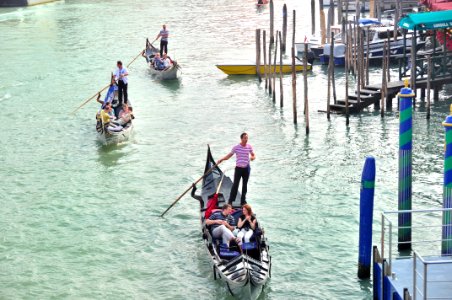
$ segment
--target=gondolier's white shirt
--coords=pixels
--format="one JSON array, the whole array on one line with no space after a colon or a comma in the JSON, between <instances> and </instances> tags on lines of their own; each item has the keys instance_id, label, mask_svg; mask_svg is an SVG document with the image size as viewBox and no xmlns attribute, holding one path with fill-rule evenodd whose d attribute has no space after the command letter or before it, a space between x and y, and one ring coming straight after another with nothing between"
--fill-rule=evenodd
<instances>
[{"instance_id":1,"label":"gondolier's white shirt","mask_svg":"<svg viewBox=\"0 0 452 300\"><path fill-rule=\"evenodd\" d=\"M128 73L128 71L126 67L122 67L122 69L116 68L115 73L114 71L115 80L119 80L121 75ZM128 84L128 76L124 76L122 79L122 81L125 83L123 84Z\"/></svg>"}]
</instances>

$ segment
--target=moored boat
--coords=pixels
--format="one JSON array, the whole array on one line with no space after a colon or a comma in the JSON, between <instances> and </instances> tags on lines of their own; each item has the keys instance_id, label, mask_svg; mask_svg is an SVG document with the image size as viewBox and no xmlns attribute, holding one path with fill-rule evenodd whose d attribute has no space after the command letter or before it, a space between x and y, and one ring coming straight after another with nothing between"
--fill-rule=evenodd
<instances>
[{"instance_id":1,"label":"moored boat","mask_svg":"<svg viewBox=\"0 0 452 300\"><path fill-rule=\"evenodd\" d=\"M220 69L220 70L229 75L256 75L256 65L251 63L252 64L220 64L215 66ZM282 73L292 73L292 64L283 64L282 69ZM296 72L300 72L304 70L303 64L298 64L298 62L295 66ZM263 63L260 67L260 73L264 75L264 66ZM278 63L276 66L276 73L280 73L280 66ZM312 67L309 63L307 66L308 70L311 70ZM272 73L274 68L272 64L271 69Z\"/></svg>"},{"instance_id":2,"label":"moored boat","mask_svg":"<svg viewBox=\"0 0 452 300\"><path fill-rule=\"evenodd\" d=\"M143 55L145 58L149 66L150 73L158 79L162 80L166 80L177 79L180 67L176 60L171 60L172 64L168 67L162 70L159 70L154 67L154 60L155 54L159 53L159 49L155 47L150 43L148 39L146 39L146 46L145 51Z\"/></svg>"},{"instance_id":3,"label":"moored boat","mask_svg":"<svg viewBox=\"0 0 452 300\"><path fill-rule=\"evenodd\" d=\"M210 260L213 266L214 278L219 278L224 281L230 293L234 296L244 299L257 299L271 275L271 258L269 254L269 248L262 227L259 226L255 229L253 238L251 238L249 243L243 243L241 252L237 247L228 246L213 238L209 229L205 221L206 211L221 207L229 197L230 191L232 187L232 180L224 174L222 170L216 165L208 147L207 159L205 167L205 176L202 182L201 195L196 194L195 189L192 190L192 197L198 200L200 204L200 216L202 237ZM242 214L242 210L240 204L240 192L237 196L233 203L234 210L232 214L236 222Z\"/></svg>"},{"instance_id":4,"label":"moored boat","mask_svg":"<svg viewBox=\"0 0 452 300\"><path fill-rule=\"evenodd\" d=\"M97 124L96 125L97 134L97 138L100 143L104 145L110 145L117 144L125 142L130 139L133 133L133 128L132 117L126 122L121 122L121 124L115 124L113 120L110 125L110 123L105 124L102 117L100 111L96 115ZM107 92L101 110L108 103L115 107L119 104L117 89L117 85L112 84ZM129 100L128 102L130 110L132 109Z\"/></svg>"}]
</instances>

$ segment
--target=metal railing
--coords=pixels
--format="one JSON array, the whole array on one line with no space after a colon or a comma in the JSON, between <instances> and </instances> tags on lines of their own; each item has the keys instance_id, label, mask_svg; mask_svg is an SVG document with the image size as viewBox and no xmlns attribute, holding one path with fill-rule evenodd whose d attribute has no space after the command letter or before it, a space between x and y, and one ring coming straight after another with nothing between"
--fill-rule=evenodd
<instances>
[{"instance_id":1,"label":"metal railing","mask_svg":"<svg viewBox=\"0 0 452 300\"><path fill-rule=\"evenodd\" d=\"M428 297L428 289L429 285L436 290L443 290L447 291L452 284L452 277L448 280L444 280L430 279L429 274L429 270L433 269L435 266L448 264L452 264L452 259L444 260L445 259L439 260L430 261L424 258L415 251L413 251L413 300L420 299L452 299L452 294L444 297ZM418 269L418 261L422 265ZM419 280L421 284L417 285Z\"/></svg>"},{"instance_id":2,"label":"metal railing","mask_svg":"<svg viewBox=\"0 0 452 300\"><path fill-rule=\"evenodd\" d=\"M451 239L442 239L442 228L449 225L442 225L443 213L452 211L452 209L441 209L412 210L390 211L382 213L381 224L381 257L380 261L386 261L387 265L384 269L382 276L391 276L393 259L409 258L413 258L413 299L452 299L452 294L445 297L428 297L428 286L441 289L452 285L452 276L447 280L439 280L430 276L429 272L435 266L447 264L452 264L452 256L445 256L441 254L441 246L442 242L451 241ZM411 226L398 226L398 217L403 214L407 214L411 213ZM411 240L400 242L398 240L399 229L411 229ZM397 249L400 244L411 244L413 250L401 251Z\"/></svg>"},{"instance_id":3,"label":"metal railing","mask_svg":"<svg viewBox=\"0 0 452 300\"><path fill-rule=\"evenodd\" d=\"M452 63L452 52L448 51L444 52L438 52L429 56L431 56L432 66L431 79L434 80L438 78L448 77L452 76L452 71L451 67ZM427 54L426 56L415 59L415 68L411 67L412 63L411 61L409 66L403 63L403 58L399 58L399 79L406 77L411 77L412 69L415 70L415 75L416 80L427 80L428 75L428 71ZM409 59L409 55L408 57L405 59Z\"/></svg>"}]
</instances>

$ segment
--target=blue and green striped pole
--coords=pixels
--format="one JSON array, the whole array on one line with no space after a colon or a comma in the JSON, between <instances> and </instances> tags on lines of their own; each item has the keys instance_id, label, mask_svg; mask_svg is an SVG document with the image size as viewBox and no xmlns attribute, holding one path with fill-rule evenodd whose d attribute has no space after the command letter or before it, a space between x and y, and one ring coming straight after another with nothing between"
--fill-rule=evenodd
<instances>
[{"instance_id":1,"label":"blue and green striped pole","mask_svg":"<svg viewBox=\"0 0 452 300\"><path fill-rule=\"evenodd\" d=\"M400 116L399 139L399 172L398 195L398 210L412 210L412 100L414 96L413 92L408 86L408 80L405 80L405 87L400 90L399 97ZM411 250L411 223L412 225L411 213L400 213L398 217L398 250Z\"/></svg>"},{"instance_id":2,"label":"blue and green striped pole","mask_svg":"<svg viewBox=\"0 0 452 300\"><path fill-rule=\"evenodd\" d=\"M443 202L443 208L448 209L452 209L452 104L451 106L451 115L447 116L445 120L442 124L445 129L445 146L444 169L444 179ZM452 211L443 211L442 230L442 245L441 249L443 255L452 255Z\"/></svg>"},{"instance_id":3,"label":"blue and green striped pole","mask_svg":"<svg viewBox=\"0 0 452 300\"><path fill-rule=\"evenodd\" d=\"M359 235L359 247L358 270L358 277L361 279L365 279L370 277L372 249L372 232L373 214L374 200L375 180L376 170L374 157L370 156L366 158L362 174L360 197L360 212Z\"/></svg>"}]
</instances>

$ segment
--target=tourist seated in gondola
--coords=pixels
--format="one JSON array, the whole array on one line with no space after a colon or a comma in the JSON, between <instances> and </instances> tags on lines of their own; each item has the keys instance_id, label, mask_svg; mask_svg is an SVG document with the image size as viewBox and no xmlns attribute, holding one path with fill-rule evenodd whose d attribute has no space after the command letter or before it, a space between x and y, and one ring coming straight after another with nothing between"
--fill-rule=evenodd
<instances>
[{"instance_id":1,"label":"tourist seated in gondola","mask_svg":"<svg viewBox=\"0 0 452 300\"><path fill-rule=\"evenodd\" d=\"M254 232L257 227L257 220L253 214L251 206L249 204L245 204L242 208L242 213L243 213L239 218L237 226L237 229L239 229L239 231L237 235L237 238L239 238L241 242L249 243L251 238L252 237Z\"/></svg>"},{"instance_id":2,"label":"tourist seated in gondola","mask_svg":"<svg viewBox=\"0 0 452 300\"><path fill-rule=\"evenodd\" d=\"M167 69L172 66L173 63L169 56L168 57L166 53L163 53L162 62L163 60L164 65L164 69Z\"/></svg>"},{"instance_id":3,"label":"tourist seated in gondola","mask_svg":"<svg viewBox=\"0 0 452 300\"><path fill-rule=\"evenodd\" d=\"M128 123L132 120L132 113L131 109L127 104L123 104L118 116L118 118L116 121L118 124L123 126Z\"/></svg>"},{"instance_id":4,"label":"tourist seated in gondola","mask_svg":"<svg viewBox=\"0 0 452 300\"><path fill-rule=\"evenodd\" d=\"M235 226L235 220L231 215L232 207L229 203L222 206L222 210L213 213L206 221L206 225L209 226L213 237L217 239L221 238L223 243L228 245L232 241L236 241L240 246L242 242L237 238L236 238L232 232Z\"/></svg>"},{"instance_id":5,"label":"tourist seated in gondola","mask_svg":"<svg viewBox=\"0 0 452 300\"><path fill-rule=\"evenodd\" d=\"M165 69L165 65L159 53L156 53L154 59L153 65L154 69L159 70L163 70Z\"/></svg>"},{"instance_id":6,"label":"tourist seated in gondola","mask_svg":"<svg viewBox=\"0 0 452 300\"><path fill-rule=\"evenodd\" d=\"M114 123L113 122L114 118L115 118L112 111L111 103L106 103L104 107L101 111L100 113L100 117L104 126L105 129L112 131L120 131L124 128L123 127Z\"/></svg>"}]
</instances>

